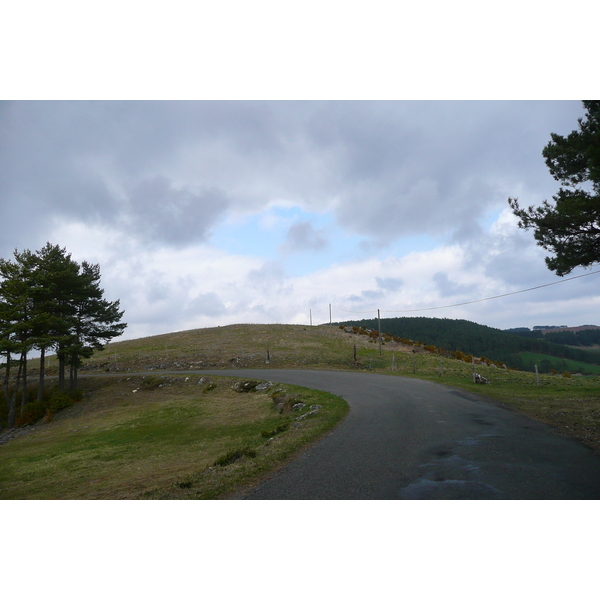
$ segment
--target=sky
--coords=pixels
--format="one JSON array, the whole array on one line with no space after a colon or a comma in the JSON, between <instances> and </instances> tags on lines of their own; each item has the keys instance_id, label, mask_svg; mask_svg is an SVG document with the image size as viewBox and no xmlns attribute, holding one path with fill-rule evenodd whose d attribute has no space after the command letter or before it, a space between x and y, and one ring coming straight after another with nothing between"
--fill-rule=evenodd
<instances>
[{"instance_id":1,"label":"sky","mask_svg":"<svg viewBox=\"0 0 600 600\"><path fill-rule=\"evenodd\" d=\"M38 2L13 3L7 9L0 50L3 60L0 82L0 256L9 259L15 249L37 250L49 242L65 247L75 260L99 263L106 299L120 301L128 327L122 339L235 323L326 323L332 320L409 316L467 319L495 327L598 324L598 275L484 302L441 308L561 281L544 264L545 251L536 245L531 231L520 231L507 199L516 196L523 206L539 205L559 190L540 154L553 133L569 134L585 112L578 98L595 96L595 20L580 18L587 5L575 0L568 10L540 10L537 2L507 2L502 11L465 1L402 6L374 0L367 11L359 4L328 1L281 4L267 1L199 4L191 13L189 3L173 1L166 12L158 5L108 0L100 11L90 6L59 0L51 5ZM548 52L550 39L561 39L560 51Z\"/></svg>"},{"instance_id":2,"label":"sky","mask_svg":"<svg viewBox=\"0 0 600 600\"><path fill-rule=\"evenodd\" d=\"M15 248L35 250L50 242L67 248L75 260L100 264L105 298L120 301L128 327L122 339L235 323L322 323L332 321L375 317L418 316L466 319L498 328L598 324L599 276L590 276L517 295L464 306L422 311L514 292L561 280L545 266L546 251L536 246L532 232L520 230L506 200L516 196L522 205L539 205L558 191L559 184L551 177L541 154L552 132L568 135L584 112L580 101L398 100L232 101L67 101L17 100L0 102L0 255L8 259ZM579 268L569 276L590 273Z\"/></svg>"}]
</instances>

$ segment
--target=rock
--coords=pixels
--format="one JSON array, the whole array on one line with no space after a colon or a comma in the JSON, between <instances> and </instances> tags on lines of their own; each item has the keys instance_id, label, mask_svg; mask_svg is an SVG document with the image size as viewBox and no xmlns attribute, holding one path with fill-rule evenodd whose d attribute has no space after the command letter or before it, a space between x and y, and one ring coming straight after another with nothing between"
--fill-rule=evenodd
<instances>
[{"instance_id":1,"label":"rock","mask_svg":"<svg viewBox=\"0 0 600 600\"><path fill-rule=\"evenodd\" d=\"M265 391L271 388L274 384L270 381L266 382L264 382L256 386L256 391Z\"/></svg>"},{"instance_id":2,"label":"rock","mask_svg":"<svg viewBox=\"0 0 600 600\"><path fill-rule=\"evenodd\" d=\"M309 416L310 416L314 415L318 413L322 407L321 405L311 405L310 409L308 412L301 415L295 419L295 421L299 421Z\"/></svg>"},{"instance_id":3,"label":"rock","mask_svg":"<svg viewBox=\"0 0 600 600\"><path fill-rule=\"evenodd\" d=\"M484 377L477 373L473 373L473 379L474 383L479 384L488 384L491 382Z\"/></svg>"},{"instance_id":4,"label":"rock","mask_svg":"<svg viewBox=\"0 0 600 600\"><path fill-rule=\"evenodd\" d=\"M243 381L239 381L235 383L232 387L236 392L241 393L247 393L255 390L259 382L251 380L247 380Z\"/></svg>"},{"instance_id":5,"label":"rock","mask_svg":"<svg viewBox=\"0 0 600 600\"><path fill-rule=\"evenodd\" d=\"M301 402L293 405L291 410L293 411L297 411L300 410L306 406L306 404Z\"/></svg>"}]
</instances>

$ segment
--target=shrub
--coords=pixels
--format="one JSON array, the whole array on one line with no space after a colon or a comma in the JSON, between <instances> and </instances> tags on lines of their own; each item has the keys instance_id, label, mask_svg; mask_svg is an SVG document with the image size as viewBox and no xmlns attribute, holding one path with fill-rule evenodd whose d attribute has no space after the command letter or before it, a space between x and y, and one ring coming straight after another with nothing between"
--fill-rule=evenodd
<instances>
[{"instance_id":1,"label":"shrub","mask_svg":"<svg viewBox=\"0 0 600 600\"><path fill-rule=\"evenodd\" d=\"M69 407L74 403L72 399L68 393L64 392L54 392L49 400L46 404L46 409L52 414Z\"/></svg>"},{"instance_id":2,"label":"shrub","mask_svg":"<svg viewBox=\"0 0 600 600\"><path fill-rule=\"evenodd\" d=\"M46 410L45 405L41 402L30 402L24 406L15 423L17 427L23 427L34 423L44 417Z\"/></svg>"},{"instance_id":3,"label":"shrub","mask_svg":"<svg viewBox=\"0 0 600 600\"><path fill-rule=\"evenodd\" d=\"M81 402L83 398L83 390L79 388L78 388L68 392L69 397L74 401L72 402Z\"/></svg>"},{"instance_id":4,"label":"shrub","mask_svg":"<svg viewBox=\"0 0 600 600\"><path fill-rule=\"evenodd\" d=\"M280 414L287 412L291 412L293 407L298 401L298 396L295 394L287 394L279 392L275 392L271 397L275 406Z\"/></svg>"},{"instance_id":5,"label":"shrub","mask_svg":"<svg viewBox=\"0 0 600 600\"><path fill-rule=\"evenodd\" d=\"M248 445L246 447L234 450L218 458L213 464L213 466L225 466L230 464L246 456L254 458L256 455L256 451L250 449Z\"/></svg>"}]
</instances>

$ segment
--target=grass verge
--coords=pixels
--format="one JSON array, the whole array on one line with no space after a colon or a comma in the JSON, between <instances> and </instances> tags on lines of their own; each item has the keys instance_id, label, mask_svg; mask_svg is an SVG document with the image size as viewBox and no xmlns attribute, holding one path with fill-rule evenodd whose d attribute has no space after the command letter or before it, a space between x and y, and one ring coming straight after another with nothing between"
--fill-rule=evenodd
<instances>
[{"instance_id":1,"label":"grass verge","mask_svg":"<svg viewBox=\"0 0 600 600\"><path fill-rule=\"evenodd\" d=\"M276 385L265 392L238 393L232 389L235 378L221 377L203 378L183 375L156 377L90 378L81 381L86 397L82 402L58 414L52 423L39 424L27 435L21 436L0 447L0 499L205 499L218 498L257 481L330 430L347 414L348 406L344 400L330 394L289 385ZM271 396L273 391L306 405L298 410L281 410ZM296 420L300 416L309 412L311 405L320 405L318 412Z\"/></svg>"}]
</instances>

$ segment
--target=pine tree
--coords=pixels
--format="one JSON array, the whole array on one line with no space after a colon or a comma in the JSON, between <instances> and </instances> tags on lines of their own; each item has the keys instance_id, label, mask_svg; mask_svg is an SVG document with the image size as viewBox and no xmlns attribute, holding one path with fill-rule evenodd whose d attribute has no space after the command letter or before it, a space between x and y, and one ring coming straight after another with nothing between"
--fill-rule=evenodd
<instances>
[{"instance_id":1,"label":"pine tree","mask_svg":"<svg viewBox=\"0 0 600 600\"><path fill-rule=\"evenodd\" d=\"M75 292L79 284L79 265L71 259L65 248L47 243L42 249L36 252L37 263L32 283L32 290L36 315L34 340L36 348L40 350L40 360L38 394L38 401L42 401L43 397L45 372L45 357L47 351L57 347L68 339L75 314L73 303ZM64 360L60 368L63 375L61 379L62 385L60 389L64 388Z\"/></svg>"},{"instance_id":2,"label":"pine tree","mask_svg":"<svg viewBox=\"0 0 600 600\"><path fill-rule=\"evenodd\" d=\"M16 403L21 380L23 382L21 407L27 402L27 354L33 348L40 349L40 372L38 400L43 400L46 352L55 349L59 362L59 390L65 390L65 365L71 367L71 386L76 385L77 373L83 358L90 357L95 350L102 349L104 343L122 334L127 324L120 321L124 313L119 306L119 301L109 302L104 297L104 292L100 287L100 266L83 262L80 266L65 249L48 243L36 253L14 251L14 261L0 259L0 353L6 357L5 367L4 388L8 411L8 426L15 427ZM9 394L13 354L19 355L19 368L13 393Z\"/></svg>"},{"instance_id":3,"label":"pine tree","mask_svg":"<svg viewBox=\"0 0 600 600\"><path fill-rule=\"evenodd\" d=\"M8 418L9 426L14 426L16 413L16 404L21 380L23 384L21 407L27 403L27 355L33 346L34 311L31 290L32 274L35 268L35 257L29 250L20 253L14 250L14 263L0 258L0 295L2 307L1 312L2 332L2 349L7 357L5 377L5 393L8 405ZM19 355L19 367L13 394L9 398L8 387L11 364L11 356L14 352Z\"/></svg>"},{"instance_id":4,"label":"pine tree","mask_svg":"<svg viewBox=\"0 0 600 600\"><path fill-rule=\"evenodd\" d=\"M77 372L82 363L82 359L91 357L94 350L102 350L105 343L122 334L127 325L121 322L124 311L119 310L120 300L110 302L104 299L104 292L100 287L100 265L92 265L84 261L78 274L79 281L74 300L75 313L69 338L65 346L66 362L71 368L71 388L75 387L77 382Z\"/></svg>"},{"instance_id":5,"label":"pine tree","mask_svg":"<svg viewBox=\"0 0 600 600\"><path fill-rule=\"evenodd\" d=\"M585 117L578 120L579 128L566 137L551 133L552 140L544 149L542 153L552 176L563 185L553 198L554 205L545 200L541 206L521 209L517 199L509 198L509 203L515 215L520 218L519 227L534 230L534 237L539 245L556 255L545 259L548 268L563 277L578 266L588 267L600 261L600 101L583 101L586 112Z\"/></svg>"}]
</instances>

